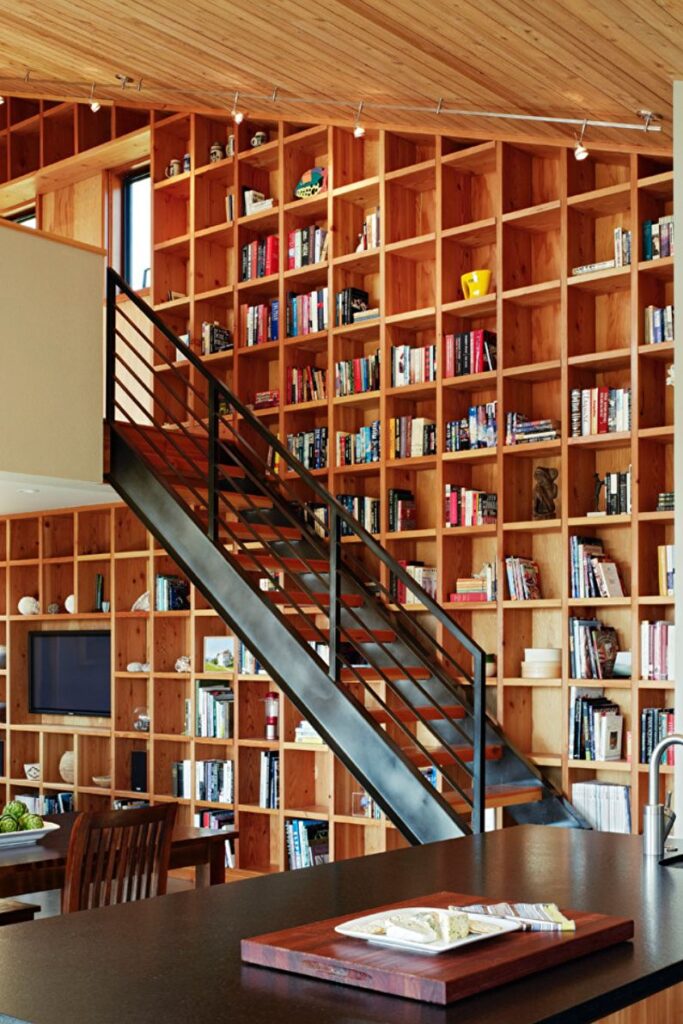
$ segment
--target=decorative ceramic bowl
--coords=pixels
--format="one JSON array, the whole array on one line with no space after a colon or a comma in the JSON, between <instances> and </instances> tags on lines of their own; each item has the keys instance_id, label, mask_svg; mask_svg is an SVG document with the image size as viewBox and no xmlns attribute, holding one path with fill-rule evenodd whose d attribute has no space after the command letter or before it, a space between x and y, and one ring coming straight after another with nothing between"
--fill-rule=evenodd
<instances>
[{"instance_id":1,"label":"decorative ceramic bowl","mask_svg":"<svg viewBox=\"0 0 683 1024\"><path fill-rule=\"evenodd\" d=\"M23 596L18 603L18 610L20 614L28 616L29 615L36 615L40 613L40 604L33 596Z\"/></svg>"},{"instance_id":2,"label":"decorative ceramic bowl","mask_svg":"<svg viewBox=\"0 0 683 1024\"><path fill-rule=\"evenodd\" d=\"M26 778L30 781L39 781L41 776L41 768L40 763L27 763L23 765Z\"/></svg>"},{"instance_id":3,"label":"decorative ceramic bowl","mask_svg":"<svg viewBox=\"0 0 683 1024\"><path fill-rule=\"evenodd\" d=\"M75 775L75 764L74 751L68 750L61 755L58 768L60 776L63 781L68 784L73 784Z\"/></svg>"},{"instance_id":4,"label":"decorative ceramic bowl","mask_svg":"<svg viewBox=\"0 0 683 1024\"><path fill-rule=\"evenodd\" d=\"M107 775L92 776L92 781L95 786L102 788L111 788L111 776Z\"/></svg>"},{"instance_id":5,"label":"decorative ceramic bowl","mask_svg":"<svg viewBox=\"0 0 683 1024\"><path fill-rule=\"evenodd\" d=\"M69 614L73 614L76 608L75 603L75 595L70 593L65 600L64 605L65 609Z\"/></svg>"}]
</instances>

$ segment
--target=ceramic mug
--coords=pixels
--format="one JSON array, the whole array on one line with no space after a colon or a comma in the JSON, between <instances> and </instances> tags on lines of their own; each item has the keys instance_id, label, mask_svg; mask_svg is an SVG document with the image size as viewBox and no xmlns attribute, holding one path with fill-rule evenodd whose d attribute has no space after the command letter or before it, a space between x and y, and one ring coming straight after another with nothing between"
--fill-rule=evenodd
<instances>
[{"instance_id":1,"label":"ceramic mug","mask_svg":"<svg viewBox=\"0 0 683 1024\"><path fill-rule=\"evenodd\" d=\"M260 146L266 143L268 137L266 131L257 131L250 141L251 146L255 148Z\"/></svg>"},{"instance_id":2,"label":"ceramic mug","mask_svg":"<svg viewBox=\"0 0 683 1024\"><path fill-rule=\"evenodd\" d=\"M223 148L219 142L214 142L210 148L210 152L209 156L212 163L220 161L223 157Z\"/></svg>"},{"instance_id":3,"label":"ceramic mug","mask_svg":"<svg viewBox=\"0 0 683 1024\"><path fill-rule=\"evenodd\" d=\"M235 137L233 133L228 135L227 143L225 149L225 154L227 158L233 157L235 150Z\"/></svg>"},{"instance_id":4,"label":"ceramic mug","mask_svg":"<svg viewBox=\"0 0 683 1024\"><path fill-rule=\"evenodd\" d=\"M467 299L478 298L487 294L489 290L491 281L491 271L487 269L473 270L467 273L461 275L460 281L464 297Z\"/></svg>"},{"instance_id":5,"label":"ceramic mug","mask_svg":"<svg viewBox=\"0 0 683 1024\"><path fill-rule=\"evenodd\" d=\"M171 160L168 166L166 167L165 172L165 177L172 177L180 174L182 165L181 160L176 158Z\"/></svg>"}]
</instances>

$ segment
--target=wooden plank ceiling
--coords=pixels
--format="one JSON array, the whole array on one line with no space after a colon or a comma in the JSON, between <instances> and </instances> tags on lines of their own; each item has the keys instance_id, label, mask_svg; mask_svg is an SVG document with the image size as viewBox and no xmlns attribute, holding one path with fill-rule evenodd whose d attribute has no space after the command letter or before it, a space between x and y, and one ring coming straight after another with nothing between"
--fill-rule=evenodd
<instances>
[{"instance_id":1,"label":"wooden plank ceiling","mask_svg":"<svg viewBox=\"0 0 683 1024\"><path fill-rule=\"evenodd\" d=\"M587 139L654 148L671 145L672 81L683 76L683 0L488 0L480 5L458 0L327 0L309 5L293 0L133 0L0 0L0 91L83 100L89 82L96 82L99 98L122 98L114 74L123 72L142 85L140 93L127 92L126 98L174 109L230 108L235 90L269 96L278 87L277 103L248 99L244 104L251 115L351 123L358 102L436 106L439 98L456 108L636 121L635 111L645 107L664 116L662 135L592 129ZM537 125L365 108L364 124L405 124L463 134L543 138L572 137L575 130ZM292 96L316 98L305 107L287 102ZM348 101L343 107L330 105L329 100Z\"/></svg>"}]
</instances>

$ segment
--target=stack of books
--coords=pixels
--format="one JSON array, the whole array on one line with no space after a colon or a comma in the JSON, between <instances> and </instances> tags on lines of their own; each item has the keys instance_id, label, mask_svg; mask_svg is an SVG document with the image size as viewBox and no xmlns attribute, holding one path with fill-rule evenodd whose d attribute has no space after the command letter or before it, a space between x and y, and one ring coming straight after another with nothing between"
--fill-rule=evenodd
<instances>
[{"instance_id":1,"label":"stack of books","mask_svg":"<svg viewBox=\"0 0 683 1024\"><path fill-rule=\"evenodd\" d=\"M390 417L388 427L389 449L389 459L395 459L412 458L436 454L436 424L425 417L406 416Z\"/></svg>"},{"instance_id":2,"label":"stack of books","mask_svg":"<svg viewBox=\"0 0 683 1024\"><path fill-rule=\"evenodd\" d=\"M189 608L189 585L187 581L175 575L157 574L155 584L155 603L156 611L163 612L184 610Z\"/></svg>"},{"instance_id":3,"label":"stack of books","mask_svg":"<svg viewBox=\"0 0 683 1024\"><path fill-rule=\"evenodd\" d=\"M673 215L664 215L655 220L645 220L642 225L642 234L643 260L651 260L675 255L674 238L674 220Z\"/></svg>"},{"instance_id":4,"label":"stack of books","mask_svg":"<svg viewBox=\"0 0 683 1024\"><path fill-rule=\"evenodd\" d=\"M242 189L244 215L247 216L273 208L275 200L271 197L267 197L262 193L257 190L244 187Z\"/></svg>"},{"instance_id":5,"label":"stack of books","mask_svg":"<svg viewBox=\"0 0 683 1024\"><path fill-rule=\"evenodd\" d=\"M675 578L675 546L672 544L659 545L657 549L658 557L658 573L659 595L665 597L674 596Z\"/></svg>"},{"instance_id":6,"label":"stack of books","mask_svg":"<svg viewBox=\"0 0 683 1024\"><path fill-rule=\"evenodd\" d=\"M354 324L356 314L369 309L369 295L367 291L358 288L348 287L337 293L335 297L336 323L337 326Z\"/></svg>"},{"instance_id":7,"label":"stack of books","mask_svg":"<svg viewBox=\"0 0 683 1024\"><path fill-rule=\"evenodd\" d=\"M603 539L595 537L584 537L575 535L570 537L570 566L571 598L598 598L623 597L624 593L617 564L605 554Z\"/></svg>"},{"instance_id":8,"label":"stack of books","mask_svg":"<svg viewBox=\"0 0 683 1024\"><path fill-rule=\"evenodd\" d=\"M299 269L323 262L327 259L329 235L326 229L316 225L310 225L304 228L290 231L288 235L288 270Z\"/></svg>"},{"instance_id":9,"label":"stack of books","mask_svg":"<svg viewBox=\"0 0 683 1024\"><path fill-rule=\"evenodd\" d=\"M603 386L584 389L574 388L571 392L571 436L575 437L618 432L628 432L631 428L631 388L611 388Z\"/></svg>"},{"instance_id":10,"label":"stack of books","mask_svg":"<svg viewBox=\"0 0 683 1024\"><path fill-rule=\"evenodd\" d=\"M613 677L616 658L619 649L619 644L616 630L612 627L607 627L598 619L581 619L577 617L569 617L570 677L576 679L604 679Z\"/></svg>"},{"instance_id":11,"label":"stack of books","mask_svg":"<svg viewBox=\"0 0 683 1024\"><path fill-rule=\"evenodd\" d=\"M515 556L508 556L505 560L507 581L510 599L523 601L530 600L537 600L541 598L540 577L540 570L538 565L533 559Z\"/></svg>"},{"instance_id":12,"label":"stack of books","mask_svg":"<svg viewBox=\"0 0 683 1024\"><path fill-rule=\"evenodd\" d=\"M259 807L267 809L278 809L279 805L279 751L261 750L260 756L259 799Z\"/></svg>"},{"instance_id":13,"label":"stack of books","mask_svg":"<svg viewBox=\"0 0 683 1024\"><path fill-rule=\"evenodd\" d=\"M294 870L329 862L329 822L320 820L302 819L293 818L285 821L285 834L289 868Z\"/></svg>"},{"instance_id":14,"label":"stack of books","mask_svg":"<svg viewBox=\"0 0 683 1024\"><path fill-rule=\"evenodd\" d=\"M437 595L437 570L435 566L426 566L423 561L413 560L403 560L399 559L398 562L415 581L431 598L435 599ZM421 603L419 596L400 580L392 575L390 583L390 592L392 600L398 604L417 604Z\"/></svg>"},{"instance_id":15,"label":"stack of books","mask_svg":"<svg viewBox=\"0 0 683 1024\"><path fill-rule=\"evenodd\" d=\"M379 318L380 312L378 307L371 308L353 311L353 323L355 324L374 320Z\"/></svg>"},{"instance_id":16,"label":"stack of books","mask_svg":"<svg viewBox=\"0 0 683 1024\"><path fill-rule=\"evenodd\" d=\"M335 364L335 396L342 397L379 390L380 384L380 350L379 347L373 355L341 361Z\"/></svg>"},{"instance_id":17,"label":"stack of books","mask_svg":"<svg viewBox=\"0 0 683 1024\"><path fill-rule=\"evenodd\" d=\"M619 226L614 228L613 235L613 258L579 266L572 268L572 274L577 275L596 272L630 265L632 258L632 235L630 230Z\"/></svg>"},{"instance_id":18,"label":"stack of books","mask_svg":"<svg viewBox=\"0 0 683 1024\"><path fill-rule=\"evenodd\" d=\"M542 678L547 679L560 678L562 674L561 669L561 648L525 648L524 659L521 663L520 672L522 678Z\"/></svg>"},{"instance_id":19,"label":"stack of books","mask_svg":"<svg viewBox=\"0 0 683 1024\"><path fill-rule=\"evenodd\" d=\"M205 738L230 739L233 735L233 722L234 694L230 684L222 684L207 680L197 680L195 687L195 736Z\"/></svg>"},{"instance_id":20,"label":"stack of books","mask_svg":"<svg viewBox=\"0 0 683 1024\"><path fill-rule=\"evenodd\" d=\"M378 498L348 494L337 494L336 498L345 509L370 533L376 534L380 532L380 502ZM342 521L341 526L341 532L342 536L354 534L351 527Z\"/></svg>"},{"instance_id":21,"label":"stack of books","mask_svg":"<svg viewBox=\"0 0 683 1024\"><path fill-rule=\"evenodd\" d=\"M376 209L366 211L365 217L359 237L359 241L355 252L360 252L376 248L381 244L380 219L380 207Z\"/></svg>"},{"instance_id":22,"label":"stack of books","mask_svg":"<svg viewBox=\"0 0 683 1024\"><path fill-rule=\"evenodd\" d=\"M300 461L306 469L323 469L328 467L328 427L317 427L311 430L287 435L287 447L289 452Z\"/></svg>"},{"instance_id":23,"label":"stack of books","mask_svg":"<svg viewBox=\"0 0 683 1024\"><path fill-rule=\"evenodd\" d=\"M445 377L461 376L495 370L497 366L497 340L495 332L481 329L454 334L447 334L444 339L445 360L444 373Z\"/></svg>"},{"instance_id":24,"label":"stack of books","mask_svg":"<svg viewBox=\"0 0 683 1024\"><path fill-rule=\"evenodd\" d=\"M279 267L279 237L275 235L269 235L246 244L241 247L241 281L247 281L260 278L278 273Z\"/></svg>"},{"instance_id":25,"label":"stack of books","mask_svg":"<svg viewBox=\"0 0 683 1024\"><path fill-rule=\"evenodd\" d=\"M380 420L374 420L371 424L360 428L355 434L338 430L336 437L336 458L338 466L377 462L380 462Z\"/></svg>"},{"instance_id":26,"label":"stack of books","mask_svg":"<svg viewBox=\"0 0 683 1024\"><path fill-rule=\"evenodd\" d=\"M294 731L294 742L299 743L307 743L324 744L324 740L308 721L304 719L299 722Z\"/></svg>"},{"instance_id":27,"label":"stack of books","mask_svg":"<svg viewBox=\"0 0 683 1024\"><path fill-rule=\"evenodd\" d=\"M223 760L212 759L204 761L200 760L195 762L196 799L201 801L230 804L234 802L234 768L232 760Z\"/></svg>"},{"instance_id":28,"label":"stack of books","mask_svg":"<svg viewBox=\"0 0 683 1024\"><path fill-rule=\"evenodd\" d=\"M388 492L388 526L389 532L411 530L416 528L416 505L414 491L407 489L390 488Z\"/></svg>"},{"instance_id":29,"label":"stack of books","mask_svg":"<svg viewBox=\"0 0 683 1024\"><path fill-rule=\"evenodd\" d=\"M449 594L449 601L456 603L471 603L495 601L497 597L497 583L495 563L485 563L479 573L469 577L460 577L456 579L455 591Z\"/></svg>"},{"instance_id":30,"label":"stack of books","mask_svg":"<svg viewBox=\"0 0 683 1024\"><path fill-rule=\"evenodd\" d=\"M268 390L260 391L255 392L253 406L255 410L271 408L278 408L280 400L280 394L279 389L272 389Z\"/></svg>"},{"instance_id":31,"label":"stack of books","mask_svg":"<svg viewBox=\"0 0 683 1024\"><path fill-rule=\"evenodd\" d=\"M468 488L464 486L445 484L445 527L468 527L495 524L497 520L497 494Z\"/></svg>"},{"instance_id":32,"label":"stack of books","mask_svg":"<svg viewBox=\"0 0 683 1024\"><path fill-rule=\"evenodd\" d=\"M394 346L391 351L391 383L393 387L400 387L415 384L435 381L437 373L436 354L436 345L432 345L420 347L412 347L408 345Z\"/></svg>"},{"instance_id":33,"label":"stack of books","mask_svg":"<svg viewBox=\"0 0 683 1024\"><path fill-rule=\"evenodd\" d=\"M572 802L576 809L593 829L600 831L631 834L631 815L630 786L613 783L591 781L574 783L572 787Z\"/></svg>"},{"instance_id":34,"label":"stack of books","mask_svg":"<svg viewBox=\"0 0 683 1024\"><path fill-rule=\"evenodd\" d=\"M326 382L327 370L313 365L309 365L302 367L288 367L286 371L287 404L297 404L312 401L318 401L327 399L327 391Z\"/></svg>"},{"instance_id":35,"label":"stack of books","mask_svg":"<svg viewBox=\"0 0 683 1024\"><path fill-rule=\"evenodd\" d=\"M457 420L446 422L445 444L447 452L453 452L484 448L495 448L497 444L497 401L471 406L468 411L468 416Z\"/></svg>"},{"instance_id":36,"label":"stack of books","mask_svg":"<svg viewBox=\"0 0 683 1024\"><path fill-rule=\"evenodd\" d=\"M670 492L659 492L656 511L661 511L674 512L674 491Z\"/></svg>"},{"instance_id":37,"label":"stack of books","mask_svg":"<svg viewBox=\"0 0 683 1024\"><path fill-rule=\"evenodd\" d=\"M640 721L640 733L639 762L643 764L648 763L655 747L660 741L675 732L675 712L673 708L646 707L641 710ZM671 746L661 757L661 764L675 765L675 747Z\"/></svg>"},{"instance_id":38,"label":"stack of books","mask_svg":"<svg viewBox=\"0 0 683 1024\"><path fill-rule=\"evenodd\" d=\"M221 351L229 351L233 349L233 341L231 332L227 327L221 326L215 321L213 322L203 322L201 332L201 351L202 355L209 355Z\"/></svg>"},{"instance_id":39,"label":"stack of books","mask_svg":"<svg viewBox=\"0 0 683 1024\"><path fill-rule=\"evenodd\" d=\"M521 444L556 440L559 436L559 427L552 419L541 419L531 420L521 413L509 412L506 415L506 437L505 444L509 446Z\"/></svg>"},{"instance_id":40,"label":"stack of books","mask_svg":"<svg viewBox=\"0 0 683 1024\"><path fill-rule=\"evenodd\" d=\"M644 311L644 343L649 344L655 344L674 341L674 305L667 305L663 307L648 305Z\"/></svg>"},{"instance_id":41,"label":"stack of books","mask_svg":"<svg viewBox=\"0 0 683 1024\"><path fill-rule=\"evenodd\" d=\"M248 305L244 304L240 306L240 336L246 346L250 347L279 339L279 300L274 299L268 304Z\"/></svg>"},{"instance_id":42,"label":"stack of books","mask_svg":"<svg viewBox=\"0 0 683 1024\"><path fill-rule=\"evenodd\" d=\"M286 301L286 329L287 337L305 336L312 333L327 330L328 324L328 287L323 287L304 294L288 293Z\"/></svg>"},{"instance_id":43,"label":"stack of books","mask_svg":"<svg viewBox=\"0 0 683 1024\"><path fill-rule=\"evenodd\" d=\"M603 689L571 686L570 691L569 734L568 757L573 760L607 761L621 759L623 728L623 717L617 704L605 697Z\"/></svg>"}]
</instances>

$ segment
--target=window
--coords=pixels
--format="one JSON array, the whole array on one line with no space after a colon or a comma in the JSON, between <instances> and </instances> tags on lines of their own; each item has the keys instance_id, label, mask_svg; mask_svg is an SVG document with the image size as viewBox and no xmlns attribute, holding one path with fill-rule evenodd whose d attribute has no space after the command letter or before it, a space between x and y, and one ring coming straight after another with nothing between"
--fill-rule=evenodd
<instances>
[{"instance_id":1,"label":"window","mask_svg":"<svg viewBox=\"0 0 683 1024\"><path fill-rule=\"evenodd\" d=\"M151 185L150 172L149 167L127 174L122 183L123 216L122 220L123 232L123 276L131 288L136 291L149 286L151 243Z\"/></svg>"},{"instance_id":2,"label":"window","mask_svg":"<svg viewBox=\"0 0 683 1024\"><path fill-rule=\"evenodd\" d=\"M37 219L35 207L31 207L9 216L6 219L29 228L37 228Z\"/></svg>"}]
</instances>

